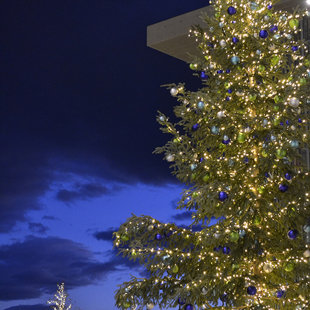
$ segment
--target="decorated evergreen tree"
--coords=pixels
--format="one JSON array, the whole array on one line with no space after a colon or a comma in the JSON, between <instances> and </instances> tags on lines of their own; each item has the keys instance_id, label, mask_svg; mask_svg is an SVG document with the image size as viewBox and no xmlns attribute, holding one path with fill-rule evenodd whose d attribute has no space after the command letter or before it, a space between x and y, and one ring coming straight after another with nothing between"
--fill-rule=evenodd
<instances>
[{"instance_id":1,"label":"decorated evergreen tree","mask_svg":"<svg viewBox=\"0 0 310 310\"><path fill-rule=\"evenodd\" d=\"M202 88L194 92L186 90L184 84L169 85L171 95L177 98L179 105L173 110L179 121L173 125L165 115L160 113L158 119L163 131L172 135L172 139L164 146L156 149L155 153L164 153L177 178L187 185L178 206L192 211L192 224L201 225L201 232L178 227L174 224L164 224L148 216L132 216L114 235L114 243L122 254L130 259L137 260L149 271L149 277L140 279L134 277L128 282L122 284L116 293L116 305L122 309L152 309L155 303L161 307L178 307L185 310L202 309L310 309L310 180L308 168L302 154L309 142L307 109L309 90L310 64L307 45L301 38L300 24L308 13L304 11L291 13L275 10L275 1L257 0L215 0L213 17L205 16L206 27L194 26L190 32L195 39L202 54L190 66L202 80ZM215 215L219 223L210 227L210 219Z\"/></svg>"}]
</instances>

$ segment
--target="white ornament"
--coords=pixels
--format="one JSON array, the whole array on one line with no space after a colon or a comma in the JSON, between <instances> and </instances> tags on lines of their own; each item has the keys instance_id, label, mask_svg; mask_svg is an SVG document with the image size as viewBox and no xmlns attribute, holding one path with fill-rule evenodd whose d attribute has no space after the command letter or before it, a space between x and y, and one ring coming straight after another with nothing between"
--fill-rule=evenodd
<instances>
[{"instance_id":1,"label":"white ornament","mask_svg":"<svg viewBox=\"0 0 310 310\"><path fill-rule=\"evenodd\" d=\"M263 270L267 273L269 273L273 271L273 266L271 264L267 263L265 265L264 263Z\"/></svg>"},{"instance_id":2,"label":"white ornament","mask_svg":"<svg viewBox=\"0 0 310 310\"><path fill-rule=\"evenodd\" d=\"M244 93L240 91L237 91L236 94L239 98L240 97L244 95Z\"/></svg>"},{"instance_id":3,"label":"white ornament","mask_svg":"<svg viewBox=\"0 0 310 310\"><path fill-rule=\"evenodd\" d=\"M303 255L305 258L309 258L310 256L310 251L308 248L303 254Z\"/></svg>"},{"instance_id":4,"label":"white ornament","mask_svg":"<svg viewBox=\"0 0 310 310\"><path fill-rule=\"evenodd\" d=\"M222 48L224 48L226 45L226 41L225 40L221 40L219 43Z\"/></svg>"},{"instance_id":5,"label":"white ornament","mask_svg":"<svg viewBox=\"0 0 310 310\"><path fill-rule=\"evenodd\" d=\"M147 227L148 231L152 231L154 228L154 226L152 225L150 225Z\"/></svg>"},{"instance_id":6,"label":"white ornament","mask_svg":"<svg viewBox=\"0 0 310 310\"><path fill-rule=\"evenodd\" d=\"M176 96L178 93L178 89L174 87L170 89L170 93L172 96Z\"/></svg>"},{"instance_id":7,"label":"white ornament","mask_svg":"<svg viewBox=\"0 0 310 310\"><path fill-rule=\"evenodd\" d=\"M223 111L219 111L217 114L218 119L219 118L221 118L225 117L225 113Z\"/></svg>"},{"instance_id":8,"label":"white ornament","mask_svg":"<svg viewBox=\"0 0 310 310\"><path fill-rule=\"evenodd\" d=\"M207 290L204 286L202 289L202 295L206 295L207 294Z\"/></svg>"},{"instance_id":9,"label":"white ornament","mask_svg":"<svg viewBox=\"0 0 310 310\"><path fill-rule=\"evenodd\" d=\"M295 108L298 107L299 103L300 103L299 99L298 99L295 97L294 97L290 99L289 104L291 106Z\"/></svg>"},{"instance_id":10,"label":"white ornament","mask_svg":"<svg viewBox=\"0 0 310 310\"><path fill-rule=\"evenodd\" d=\"M291 127L291 131L292 129L293 131L297 129L296 128L293 124Z\"/></svg>"},{"instance_id":11,"label":"white ornament","mask_svg":"<svg viewBox=\"0 0 310 310\"><path fill-rule=\"evenodd\" d=\"M269 47L269 50L273 50L271 51L275 50L276 46L273 44L272 43Z\"/></svg>"},{"instance_id":12,"label":"white ornament","mask_svg":"<svg viewBox=\"0 0 310 310\"><path fill-rule=\"evenodd\" d=\"M249 133L251 130L251 128L250 127L246 127L244 130L245 133Z\"/></svg>"},{"instance_id":13,"label":"white ornament","mask_svg":"<svg viewBox=\"0 0 310 310\"><path fill-rule=\"evenodd\" d=\"M155 305L152 303L148 303L147 305L147 309L149 309L149 310L154 308Z\"/></svg>"},{"instance_id":14,"label":"white ornament","mask_svg":"<svg viewBox=\"0 0 310 310\"><path fill-rule=\"evenodd\" d=\"M166 160L169 162L175 161L174 160L174 155L169 154L169 155L166 156Z\"/></svg>"},{"instance_id":15,"label":"white ornament","mask_svg":"<svg viewBox=\"0 0 310 310\"><path fill-rule=\"evenodd\" d=\"M164 120L165 122L165 117L164 116L160 116L159 119L159 120L163 122Z\"/></svg>"},{"instance_id":16,"label":"white ornament","mask_svg":"<svg viewBox=\"0 0 310 310\"><path fill-rule=\"evenodd\" d=\"M264 20L267 21L269 21L270 18L267 14L265 17L264 15Z\"/></svg>"},{"instance_id":17,"label":"white ornament","mask_svg":"<svg viewBox=\"0 0 310 310\"><path fill-rule=\"evenodd\" d=\"M214 64L212 63L210 63L209 67L210 69L214 69Z\"/></svg>"},{"instance_id":18,"label":"white ornament","mask_svg":"<svg viewBox=\"0 0 310 310\"><path fill-rule=\"evenodd\" d=\"M219 233L215 233L214 236L214 238L219 239L220 238L220 234Z\"/></svg>"}]
</instances>

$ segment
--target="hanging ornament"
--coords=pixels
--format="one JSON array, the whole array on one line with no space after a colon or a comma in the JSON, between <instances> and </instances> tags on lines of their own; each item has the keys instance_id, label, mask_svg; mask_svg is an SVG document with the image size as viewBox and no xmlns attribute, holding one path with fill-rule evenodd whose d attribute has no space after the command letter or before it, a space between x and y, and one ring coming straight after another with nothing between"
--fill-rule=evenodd
<instances>
[{"instance_id":1,"label":"hanging ornament","mask_svg":"<svg viewBox=\"0 0 310 310\"><path fill-rule=\"evenodd\" d=\"M306 258L310 258L310 250L308 249L304 251L303 256Z\"/></svg>"},{"instance_id":2,"label":"hanging ornament","mask_svg":"<svg viewBox=\"0 0 310 310\"><path fill-rule=\"evenodd\" d=\"M259 55L261 55L262 52L260 50L256 50L256 54Z\"/></svg>"},{"instance_id":3,"label":"hanging ornament","mask_svg":"<svg viewBox=\"0 0 310 310\"><path fill-rule=\"evenodd\" d=\"M239 233L237 232L231 232L230 236L230 240L233 242L237 242L239 239Z\"/></svg>"},{"instance_id":4,"label":"hanging ornament","mask_svg":"<svg viewBox=\"0 0 310 310\"><path fill-rule=\"evenodd\" d=\"M159 118L160 121L163 122L165 121L165 117L161 115Z\"/></svg>"},{"instance_id":5,"label":"hanging ornament","mask_svg":"<svg viewBox=\"0 0 310 310\"><path fill-rule=\"evenodd\" d=\"M297 140L293 140L290 142L290 146L293 148L298 148L299 146L299 142Z\"/></svg>"},{"instance_id":6,"label":"hanging ornament","mask_svg":"<svg viewBox=\"0 0 310 310\"><path fill-rule=\"evenodd\" d=\"M288 173L285 174L285 179L290 180L292 179L292 176Z\"/></svg>"},{"instance_id":7,"label":"hanging ornament","mask_svg":"<svg viewBox=\"0 0 310 310\"><path fill-rule=\"evenodd\" d=\"M244 95L245 94L241 91L237 91L236 94L239 98L240 97Z\"/></svg>"},{"instance_id":8,"label":"hanging ornament","mask_svg":"<svg viewBox=\"0 0 310 310\"><path fill-rule=\"evenodd\" d=\"M286 272L290 272L294 270L295 264L291 262L289 262L284 265L284 269Z\"/></svg>"},{"instance_id":9,"label":"hanging ornament","mask_svg":"<svg viewBox=\"0 0 310 310\"><path fill-rule=\"evenodd\" d=\"M243 133L239 133L237 139L238 142L240 143L244 143L246 138L246 135Z\"/></svg>"},{"instance_id":10,"label":"hanging ornament","mask_svg":"<svg viewBox=\"0 0 310 310\"><path fill-rule=\"evenodd\" d=\"M297 98L294 97L289 100L289 105L295 108L298 107L298 106L300 102Z\"/></svg>"},{"instance_id":11,"label":"hanging ornament","mask_svg":"<svg viewBox=\"0 0 310 310\"><path fill-rule=\"evenodd\" d=\"M199 101L197 105L198 108L200 109L204 109L205 105L204 102L200 101Z\"/></svg>"},{"instance_id":12,"label":"hanging ornament","mask_svg":"<svg viewBox=\"0 0 310 310\"><path fill-rule=\"evenodd\" d=\"M214 235L213 235L215 239L219 239L221 235L218 233L214 233Z\"/></svg>"},{"instance_id":13,"label":"hanging ornament","mask_svg":"<svg viewBox=\"0 0 310 310\"><path fill-rule=\"evenodd\" d=\"M269 273L271 273L273 270L273 266L269 263L265 263L267 264L264 264L263 268L264 272Z\"/></svg>"},{"instance_id":14,"label":"hanging ornament","mask_svg":"<svg viewBox=\"0 0 310 310\"><path fill-rule=\"evenodd\" d=\"M150 310L154 308L156 306L152 303L148 303L146 306L148 310Z\"/></svg>"},{"instance_id":15,"label":"hanging ornament","mask_svg":"<svg viewBox=\"0 0 310 310\"><path fill-rule=\"evenodd\" d=\"M283 290L278 290L276 293L276 297L278 298L282 298L285 294L285 291Z\"/></svg>"},{"instance_id":16,"label":"hanging ornament","mask_svg":"<svg viewBox=\"0 0 310 310\"><path fill-rule=\"evenodd\" d=\"M192 62L189 66L191 70L197 70L198 66L197 64L193 63Z\"/></svg>"},{"instance_id":17,"label":"hanging ornament","mask_svg":"<svg viewBox=\"0 0 310 310\"><path fill-rule=\"evenodd\" d=\"M217 113L217 117L219 118L222 118L226 116L224 111L220 111Z\"/></svg>"},{"instance_id":18,"label":"hanging ornament","mask_svg":"<svg viewBox=\"0 0 310 310\"><path fill-rule=\"evenodd\" d=\"M170 89L170 93L172 96L176 96L178 93L178 89L174 87Z\"/></svg>"},{"instance_id":19,"label":"hanging ornament","mask_svg":"<svg viewBox=\"0 0 310 310\"><path fill-rule=\"evenodd\" d=\"M279 34L275 34L274 37L277 41L280 37L280 35Z\"/></svg>"},{"instance_id":20,"label":"hanging ornament","mask_svg":"<svg viewBox=\"0 0 310 310\"><path fill-rule=\"evenodd\" d=\"M255 295L257 291L256 287L254 286L249 286L247 289L247 294L250 295Z\"/></svg>"},{"instance_id":21,"label":"hanging ornament","mask_svg":"<svg viewBox=\"0 0 310 310\"><path fill-rule=\"evenodd\" d=\"M230 6L227 10L227 11L229 15L233 15L236 14L237 11L236 10L233 6Z\"/></svg>"},{"instance_id":22,"label":"hanging ornament","mask_svg":"<svg viewBox=\"0 0 310 310\"><path fill-rule=\"evenodd\" d=\"M200 74L201 79L207 80L208 78L209 80L209 77L203 70Z\"/></svg>"},{"instance_id":23,"label":"hanging ornament","mask_svg":"<svg viewBox=\"0 0 310 310\"><path fill-rule=\"evenodd\" d=\"M231 251L231 250L228 246L224 246L222 249L223 254L224 254L228 255Z\"/></svg>"},{"instance_id":24,"label":"hanging ornament","mask_svg":"<svg viewBox=\"0 0 310 310\"><path fill-rule=\"evenodd\" d=\"M174 161L175 157L173 156L175 155L169 154L166 156L166 160L169 162L170 162Z\"/></svg>"},{"instance_id":25,"label":"hanging ornament","mask_svg":"<svg viewBox=\"0 0 310 310\"><path fill-rule=\"evenodd\" d=\"M270 17L267 15L264 16L264 21L269 21Z\"/></svg>"},{"instance_id":26,"label":"hanging ornament","mask_svg":"<svg viewBox=\"0 0 310 310\"><path fill-rule=\"evenodd\" d=\"M238 44L239 40L237 37L233 37L232 40L232 42L236 44L237 42Z\"/></svg>"},{"instance_id":27,"label":"hanging ornament","mask_svg":"<svg viewBox=\"0 0 310 310\"><path fill-rule=\"evenodd\" d=\"M310 233L310 225L305 225L303 228L304 232L309 233Z\"/></svg>"},{"instance_id":28,"label":"hanging ornament","mask_svg":"<svg viewBox=\"0 0 310 310\"><path fill-rule=\"evenodd\" d=\"M177 264L176 264L172 267L171 271L174 273L177 273L179 270L179 268Z\"/></svg>"},{"instance_id":29,"label":"hanging ornament","mask_svg":"<svg viewBox=\"0 0 310 310\"><path fill-rule=\"evenodd\" d=\"M273 51L274 49L275 51L276 47L274 44L271 44L269 47L268 46L269 50Z\"/></svg>"},{"instance_id":30,"label":"hanging ornament","mask_svg":"<svg viewBox=\"0 0 310 310\"><path fill-rule=\"evenodd\" d=\"M279 186L279 190L282 192L286 192L288 189L288 185L284 184L280 184Z\"/></svg>"},{"instance_id":31,"label":"hanging ornament","mask_svg":"<svg viewBox=\"0 0 310 310\"><path fill-rule=\"evenodd\" d=\"M292 46L291 50L294 51L298 51L299 47L298 49L298 46Z\"/></svg>"},{"instance_id":32,"label":"hanging ornament","mask_svg":"<svg viewBox=\"0 0 310 310\"><path fill-rule=\"evenodd\" d=\"M157 233L155 236L155 239L158 241L162 240L163 238L161 234Z\"/></svg>"},{"instance_id":33,"label":"hanging ornament","mask_svg":"<svg viewBox=\"0 0 310 310\"><path fill-rule=\"evenodd\" d=\"M193 310L194 308L192 304L188 304L186 305L184 310Z\"/></svg>"},{"instance_id":34,"label":"hanging ornament","mask_svg":"<svg viewBox=\"0 0 310 310\"><path fill-rule=\"evenodd\" d=\"M294 240L298 237L299 233L298 230L294 229L292 230L290 230L287 234L289 239Z\"/></svg>"},{"instance_id":35,"label":"hanging ornament","mask_svg":"<svg viewBox=\"0 0 310 310\"><path fill-rule=\"evenodd\" d=\"M211 132L214 134L218 134L219 132L219 128L215 126L212 126L211 128Z\"/></svg>"},{"instance_id":36,"label":"hanging ornament","mask_svg":"<svg viewBox=\"0 0 310 310\"><path fill-rule=\"evenodd\" d=\"M270 4L267 6L268 10L271 10L273 6Z\"/></svg>"},{"instance_id":37,"label":"hanging ornament","mask_svg":"<svg viewBox=\"0 0 310 310\"><path fill-rule=\"evenodd\" d=\"M154 229L154 225L149 225L147 228L148 231L152 231Z\"/></svg>"},{"instance_id":38,"label":"hanging ornament","mask_svg":"<svg viewBox=\"0 0 310 310\"><path fill-rule=\"evenodd\" d=\"M228 194L226 192L222 191L220 192L219 192L218 196L220 201L222 201L222 202L226 200L227 198L228 200Z\"/></svg>"},{"instance_id":39,"label":"hanging ornament","mask_svg":"<svg viewBox=\"0 0 310 310\"><path fill-rule=\"evenodd\" d=\"M196 169L197 168L197 164L191 164L190 168L191 168L192 171Z\"/></svg>"},{"instance_id":40,"label":"hanging ornament","mask_svg":"<svg viewBox=\"0 0 310 310\"><path fill-rule=\"evenodd\" d=\"M270 28L270 32L273 32L271 33L278 31L278 26L274 25Z\"/></svg>"},{"instance_id":41,"label":"hanging ornament","mask_svg":"<svg viewBox=\"0 0 310 310\"><path fill-rule=\"evenodd\" d=\"M127 242L129 239L129 238L128 234L123 234L121 235L121 239L123 242Z\"/></svg>"},{"instance_id":42,"label":"hanging ornament","mask_svg":"<svg viewBox=\"0 0 310 310\"><path fill-rule=\"evenodd\" d=\"M199 126L199 124L194 124L192 127L193 132L194 131L198 130Z\"/></svg>"},{"instance_id":43,"label":"hanging ornament","mask_svg":"<svg viewBox=\"0 0 310 310\"><path fill-rule=\"evenodd\" d=\"M298 28L299 24L299 20L297 19L292 19L289 21L289 25L293 30L294 28L294 30Z\"/></svg>"},{"instance_id":44,"label":"hanging ornament","mask_svg":"<svg viewBox=\"0 0 310 310\"><path fill-rule=\"evenodd\" d=\"M286 151L282 149L277 149L276 152L276 157L279 159L283 159L286 155Z\"/></svg>"},{"instance_id":45,"label":"hanging ornament","mask_svg":"<svg viewBox=\"0 0 310 310\"><path fill-rule=\"evenodd\" d=\"M226 134L223 138L222 143L226 145L228 145L230 142L230 140L228 136Z\"/></svg>"},{"instance_id":46,"label":"hanging ornament","mask_svg":"<svg viewBox=\"0 0 310 310\"><path fill-rule=\"evenodd\" d=\"M280 59L279 56L275 55L276 56L272 56L271 59L271 63L274 67L275 66L279 63Z\"/></svg>"},{"instance_id":47,"label":"hanging ornament","mask_svg":"<svg viewBox=\"0 0 310 310\"><path fill-rule=\"evenodd\" d=\"M259 9L259 5L255 2L251 2L250 5L251 10L253 10L254 11Z\"/></svg>"},{"instance_id":48,"label":"hanging ornament","mask_svg":"<svg viewBox=\"0 0 310 310\"><path fill-rule=\"evenodd\" d=\"M242 238L246 235L246 231L244 230L239 230L239 236Z\"/></svg>"},{"instance_id":49,"label":"hanging ornament","mask_svg":"<svg viewBox=\"0 0 310 310\"><path fill-rule=\"evenodd\" d=\"M240 63L240 58L238 56L234 56L231 58L231 62L235 65L238 65L236 64Z\"/></svg>"},{"instance_id":50,"label":"hanging ornament","mask_svg":"<svg viewBox=\"0 0 310 310\"><path fill-rule=\"evenodd\" d=\"M222 48L224 48L226 45L226 41L225 40L221 40L219 43Z\"/></svg>"},{"instance_id":51,"label":"hanging ornament","mask_svg":"<svg viewBox=\"0 0 310 310\"><path fill-rule=\"evenodd\" d=\"M268 37L268 31L266 30L261 30L259 33L260 38L263 38L264 39Z\"/></svg>"},{"instance_id":52,"label":"hanging ornament","mask_svg":"<svg viewBox=\"0 0 310 310\"><path fill-rule=\"evenodd\" d=\"M220 28L223 28L224 27L224 23L222 22L220 22L219 25Z\"/></svg>"},{"instance_id":53,"label":"hanging ornament","mask_svg":"<svg viewBox=\"0 0 310 310\"><path fill-rule=\"evenodd\" d=\"M185 300L184 298L179 297L178 300L178 304L180 305L184 305L186 301Z\"/></svg>"},{"instance_id":54,"label":"hanging ornament","mask_svg":"<svg viewBox=\"0 0 310 310\"><path fill-rule=\"evenodd\" d=\"M202 295L206 295L208 292L206 288L204 286L201 291Z\"/></svg>"},{"instance_id":55,"label":"hanging ornament","mask_svg":"<svg viewBox=\"0 0 310 310\"><path fill-rule=\"evenodd\" d=\"M128 308L132 305L128 302L123 302L123 306L124 308Z\"/></svg>"}]
</instances>

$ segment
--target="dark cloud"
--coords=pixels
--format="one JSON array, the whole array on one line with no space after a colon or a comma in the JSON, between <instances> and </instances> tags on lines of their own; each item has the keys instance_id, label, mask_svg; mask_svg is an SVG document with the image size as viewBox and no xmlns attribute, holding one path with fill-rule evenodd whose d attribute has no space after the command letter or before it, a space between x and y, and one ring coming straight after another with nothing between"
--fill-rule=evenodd
<instances>
[{"instance_id":1,"label":"dark cloud","mask_svg":"<svg viewBox=\"0 0 310 310\"><path fill-rule=\"evenodd\" d=\"M103 231L97 232L96 232L92 235L98 240L108 241L113 242L113 237L112 239L113 232L119 231L118 230L118 228L108 228L108 229Z\"/></svg>"},{"instance_id":2,"label":"dark cloud","mask_svg":"<svg viewBox=\"0 0 310 310\"><path fill-rule=\"evenodd\" d=\"M185 211L181 213L177 213L177 214L172 216L172 219L175 220L179 221L190 220L192 219L192 213L194 213L189 211Z\"/></svg>"},{"instance_id":3,"label":"dark cloud","mask_svg":"<svg viewBox=\"0 0 310 310\"><path fill-rule=\"evenodd\" d=\"M112 193L115 189L110 189L107 187L97 183L80 184L78 183L73 187L76 187L72 190L62 189L58 191L57 195L56 196L58 200L65 202L72 202L76 200L86 200L91 198L95 198Z\"/></svg>"},{"instance_id":4,"label":"dark cloud","mask_svg":"<svg viewBox=\"0 0 310 310\"><path fill-rule=\"evenodd\" d=\"M115 257L116 251L111 251L104 257L110 257L110 260L102 263L93 258L93 254L82 245L69 240L53 237L44 238L28 237L25 242L15 243L14 244L0 247L0 300L6 301L11 300L37 298L44 293L54 294L57 283L65 282L67 289L88 285L94 283L108 274L108 273L126 268L136 268L138 265L120 256Z\"/></svg>"},{"instance_id":5,"label":"dark cloud","mask_svg":"<svg viewBox=\"0 0 310 310\"><path fill-rule=\"evenodd\" d=\"M34 305L21 305L10 307L3 310L51 310L50 306L41 304L38 304Z\"/></svg>"},{"instance_id":6,"label":"dark cloud","mask_svg":"<svg viewBox=\"0 0 310 310\"><path fill-rule=\"evenodd\" d=\"M28 227L30 231L34 233L45 234L47 231L48 229L49 228L40 223L36 223L32 222L30 223L28 223Z\"/></svg>"}]
</instances>

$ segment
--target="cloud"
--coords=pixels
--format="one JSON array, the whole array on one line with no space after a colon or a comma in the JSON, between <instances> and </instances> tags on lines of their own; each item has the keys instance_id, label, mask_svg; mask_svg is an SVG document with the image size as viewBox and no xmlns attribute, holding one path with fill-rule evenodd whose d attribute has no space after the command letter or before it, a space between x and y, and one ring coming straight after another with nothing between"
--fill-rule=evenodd
<instances>
[{"instance_id":1,"label":"cloud","mask_svg":"<svg viewBox=\"0 0 310 310\"><path fill-rule=\"evenodd\" d=\"M36 223L32 222L30 223L28 223L28 227L30 231L34 233L45 234L48 229L49 228L40 223Z\"/></svg>"},{"instance_id":2,"label":"cloud","mask_svg":"<svg viewBox=\"0 0 310 310\"><path fill-rule=\"evenodd\" d=\"M190 220L192 219L192 213L194 213L189 211L185 211L181 213L179 213L177 214L172 216L172 219L175 220L179 221Z\"/></svg>"},{"instance_id":3,"label":"cloud","mask_svg":"<svg viewBox=\"0 0 310 310\"><path fill-rule=\"evenodd\" d=\"M55 220L58 220L58 218L53 216L44 216L43 215L42 220L53 220L51 221Z\"/></svg>"},{"instance_id":4,"label":"cloud","mask_svg":"<svg viewBox=\"0 0 310 310\"><path fill-rule=\"evenodd\" d=\"M113 232L119 231L118 230L118 228L108 228L108 229L103 231L97 232L96 232L92 235L98 240L109 241L113 242L113 237L112 239Z\"/></svg>"},{"instance_id":5,"label":"cloud","mask_svg":"<svg viewBox=\"0 0 310 310\"><path fill-rule=\"evenodd\" d=\"M56 195L57 199L64 202L72 202L76 200L87 200L87 199L100 197L104 195L111 194L114 190L119 189L119 187L111 189L98 183L90 183L84 184L76 183L73 190L62 189L58 191Z\"/></svg>"},{"instance_id":6,"label":"cloud","mask_svg":"<svg viewBox=\"0 0 310 310\"><path fill-rule=\"evenodd\" d=\"M12 300L36 298L40 297L43 293L54 294L57 283L65 282L67 289L88 285L94 283L108 274L114 271L121 270L125 268L137 268L138 264L130 261L120 256L115 257L116 251L109 251L105 257L109 257L109 261L103 262L94 259L93 253L88 250L82 245L69 240L53 237L43 238L39 238L31 236L24 241L0 247L0 300L7 301Z\"/></svg>"},{"instance_id":7,"label":"cloud","mask_svg":"<svg viewBox=\"0 0 310 310\"><path fill-rule=\"evenodd\" d=\"M51 310L50 306L41 304L38 304L34 305L21 305L10 307L3 310Z\"/></svg>"}]
</instances>

